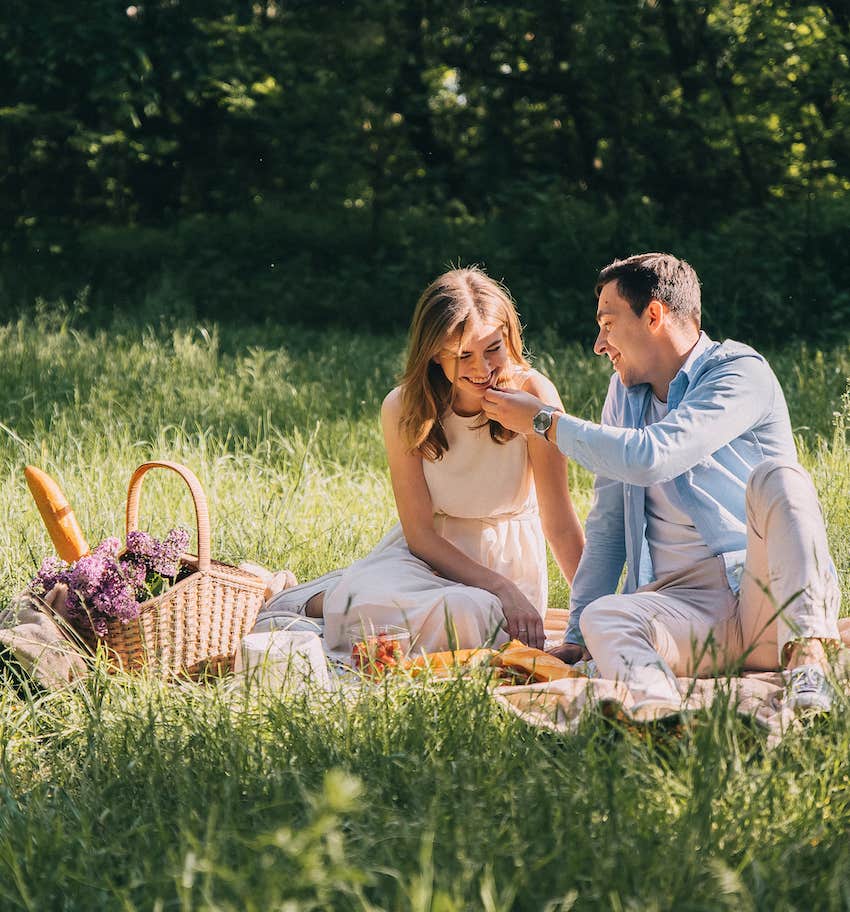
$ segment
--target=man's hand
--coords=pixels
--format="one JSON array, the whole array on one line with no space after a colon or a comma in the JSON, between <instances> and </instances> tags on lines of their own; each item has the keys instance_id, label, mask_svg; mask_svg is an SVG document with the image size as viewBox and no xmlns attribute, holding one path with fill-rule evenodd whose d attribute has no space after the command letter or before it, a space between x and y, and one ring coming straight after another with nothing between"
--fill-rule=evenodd
<instances>
[{"instance_id":1,"label":"man's hand","mask_svg":"<svg viewBox=\"0 0 850 912\"><path fill-rule=\"evenodd\" d=\"M523 434L533 434L532 420L544 404L541 400L529 393L517 390L501 389L488 389L484 396L482 404L484 412L488 419L494 420L507 429Z\"/></svg>"},{"instance_id":2,"label":"man's hand","mask_svg":"<svg viewBox=\"0 0 850 912\"><path fill-rule=\"evenodd\" d=\"M580 661L590 659L590 654L587 649L577 644L569 643L565 643L546 651L567 664L572 665Z\"/></svg>"}]
</instances>

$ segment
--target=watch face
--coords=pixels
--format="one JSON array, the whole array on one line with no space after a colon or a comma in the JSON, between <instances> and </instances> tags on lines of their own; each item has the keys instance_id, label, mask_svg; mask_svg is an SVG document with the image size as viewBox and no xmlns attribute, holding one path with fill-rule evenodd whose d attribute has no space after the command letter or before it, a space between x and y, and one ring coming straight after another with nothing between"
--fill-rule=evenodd
<instances>
[{"instance_id":1,"label":"watch face","mask_svg":"<svg viewBox=\"0 0 850 912\"><path fill-rule=\"evenodd\" d=\"M532 423L534 430L541 434L548 430L552 422L552 412L546 410L542 410L534 416Z\"/></svg>"}]
</instances>

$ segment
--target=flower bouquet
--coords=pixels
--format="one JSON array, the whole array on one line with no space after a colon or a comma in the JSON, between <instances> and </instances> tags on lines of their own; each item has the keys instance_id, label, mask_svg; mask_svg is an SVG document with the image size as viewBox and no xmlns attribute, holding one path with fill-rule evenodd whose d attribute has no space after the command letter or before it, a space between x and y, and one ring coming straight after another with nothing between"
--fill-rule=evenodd
<instances>
[{"instance_id":1,"label":"flower bouquet","mask_svg":"<svg viewBox=\"0 0 850 912\"><path fill-rule=\"evenodd\" d=\"M43 599L57 586L64 586L64 603L58 610L54 599L54 609L84 636L92 633L99 638L105 638L110 620L126 624L138 618L142 603L163 593L187 574L189 569L181 565L181 556L188 547L189 531L179 527L172 529L162 541L138 529L128 533L125 550L120 551L120 541L116 537L107 538L90 553L69 564L54 555L46 558L28 587L32 594Z\"/></svg>"}]
</instances>

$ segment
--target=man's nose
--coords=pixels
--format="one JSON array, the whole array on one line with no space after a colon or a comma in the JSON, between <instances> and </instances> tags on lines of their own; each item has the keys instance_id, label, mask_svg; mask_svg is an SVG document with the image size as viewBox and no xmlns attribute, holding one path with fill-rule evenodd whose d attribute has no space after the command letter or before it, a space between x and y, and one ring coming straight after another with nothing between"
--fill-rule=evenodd
<instances>
[{"instance_id":1,"label":"man's nose","mask_svg":"<svg viewBox=\"0 0 850 912\"><path fill-rule=\"evenodd\" d=\"M603 355L606 350L606 344L604 331L600 329L593 347L594 352L598 355Z\"/></svg>"}]
</instances>

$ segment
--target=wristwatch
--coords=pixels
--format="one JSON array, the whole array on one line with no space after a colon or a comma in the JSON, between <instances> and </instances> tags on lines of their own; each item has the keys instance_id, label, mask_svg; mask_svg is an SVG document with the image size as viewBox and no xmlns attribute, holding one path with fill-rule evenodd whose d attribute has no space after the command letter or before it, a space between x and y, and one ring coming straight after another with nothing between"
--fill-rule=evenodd
<instances>
[{"instance_id":1,"label":"wristwatch","mask_svg":"<svg viewBox=\"0 0 850 912\"><path fill-rule=\"evenodd\" d=\"M535 415L532 420L532 427L535 432L546 439L546 435L552 424L553 420L553 414L559 411L557 408L547 405L543 405Z\"/></svg>"}]
</instances>

